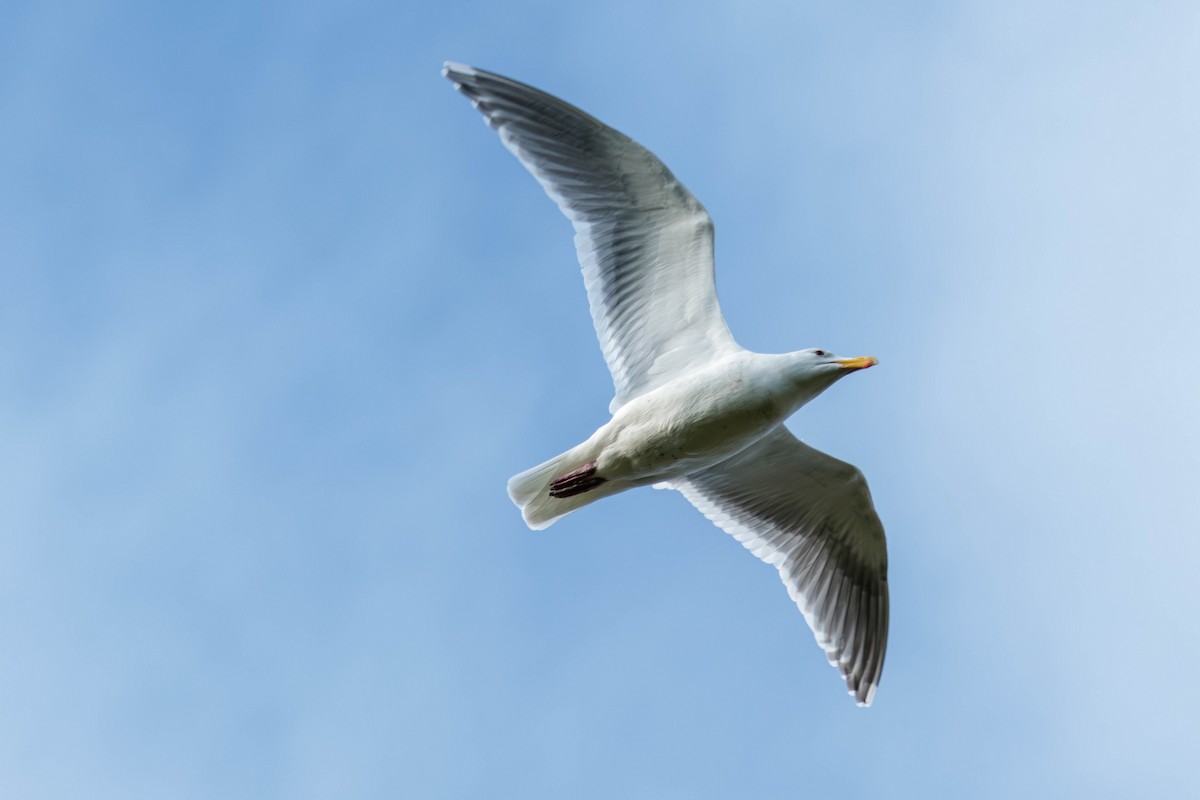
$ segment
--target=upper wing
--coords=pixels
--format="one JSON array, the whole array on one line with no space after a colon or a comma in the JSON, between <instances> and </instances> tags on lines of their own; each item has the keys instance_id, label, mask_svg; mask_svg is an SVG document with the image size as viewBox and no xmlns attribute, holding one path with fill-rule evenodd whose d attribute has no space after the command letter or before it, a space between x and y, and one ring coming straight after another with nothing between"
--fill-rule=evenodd
<instances>
[{"instance_id":1,"label":"upper wing","mask_svg":"<svg viewBox=\"0 0 1200 800\"><path fill-rule=\"evenodd\" d=\"M713 278L713 224L703 207L655 156L636 142L578 109L544 92L504 77L462 65L446 63L443 73L466 95L574 225L577 254L583 270L593 321L616 388L611 410L736 346L720 311Z\"/></svg>"},{"instance_id":2,"label":"upper wing","mask_svg":"<svg viewBox=\"0 0 1200 800\"><path fill-rule=\"evenodd\" d=\"M861 471L802 443L781 425L759 442L726 461L672 484L710 520L731 534L760 559L776 566L787 588L831 662L841 670L850 691L860 705L869 705L879 682L885 654L888 626L887 542Z\"/></svg>"}]
</instances>

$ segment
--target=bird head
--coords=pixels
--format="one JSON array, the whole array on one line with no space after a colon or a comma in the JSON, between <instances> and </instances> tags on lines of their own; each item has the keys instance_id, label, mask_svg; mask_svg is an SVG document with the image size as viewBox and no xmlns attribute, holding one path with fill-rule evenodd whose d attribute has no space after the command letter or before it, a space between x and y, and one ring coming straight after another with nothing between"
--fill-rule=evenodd
<instances>
[{"instance_id":1,"label":"bird head","mask_svg":"<svg viewBox=\"0 0 1200 800\"><path fill-rule=\"evenodd\" d=\"M850 373L871 367L878 364L878 360L870 356L863 356L851 358L843 358L825 350L813 348L797 352L799 366L812 377L829 377L835 380Z\"/></svg>"},{"instance_id":2,"label":"bird head","mask_svg":"<svg viewBox=\"0 0 1200 800\"><path fill-rule=\"evenodd\" d=\"M840 357L827 350L811 348L789 354L789 378L798 407L822 392L839 379L853 372L861 371L879 363L874 357L866 356L850 358Z\"/></svg>"}]
</instances>

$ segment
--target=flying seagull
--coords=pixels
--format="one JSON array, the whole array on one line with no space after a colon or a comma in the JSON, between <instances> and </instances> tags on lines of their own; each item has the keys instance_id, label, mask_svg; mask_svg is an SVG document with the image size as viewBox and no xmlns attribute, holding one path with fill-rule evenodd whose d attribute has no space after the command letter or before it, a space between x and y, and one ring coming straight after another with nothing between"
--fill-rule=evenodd
<instances>
[{"instance_id":1,"label":"flying seagull","mask_svg":"<svg viewBox=\"0 0 1200 800\"><path fill-rule=\"evenodd\" d=\"M793 413L844 376L877 364L873 357L842 358L819 348L780 354L754 354L735 343L720 310L714 284L713 223L702 205L651 152L583 111L533 87L490 72L447 62L442 70L572 222L594 325L615 386L609 420L584 442L508 481L508 491L531 529L543 529L569 513L609 495L645 485L678 490L711 521L737 539L757 557L775 567L831 663L839 669L858 705L870 705L880 679L889 628L886 538L860 470L802 443L782 424Z\"/></svg>"}]
</instances>

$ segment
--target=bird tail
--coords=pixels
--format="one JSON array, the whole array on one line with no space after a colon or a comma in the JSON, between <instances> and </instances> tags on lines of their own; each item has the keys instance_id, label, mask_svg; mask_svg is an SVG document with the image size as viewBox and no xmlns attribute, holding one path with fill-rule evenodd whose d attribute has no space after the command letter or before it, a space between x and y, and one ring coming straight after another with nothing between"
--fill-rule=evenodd
<instances>
[{"instance_id":1,"label":"bird tail","mask_svg":"<svg viewBox=\"0 0 1200 800\"><path fill-rule=\"evenodd\" d=\"M594 464L587 462L580 451L582 444L511 478L507 486L510 498L520 508L526 524L533 530L544 529L570 512L629 487L594 477Z\"/></svg>"}]
</instances>

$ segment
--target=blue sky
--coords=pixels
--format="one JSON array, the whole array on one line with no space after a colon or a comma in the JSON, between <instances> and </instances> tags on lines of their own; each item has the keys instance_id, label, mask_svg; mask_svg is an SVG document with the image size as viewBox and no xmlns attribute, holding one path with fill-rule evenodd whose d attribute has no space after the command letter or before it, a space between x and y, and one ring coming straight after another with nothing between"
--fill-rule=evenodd
<instances>
[{"instance_id":1,"label":"blue sky","mask_svg":"<svg viewBox=\"0 0 1200 800\"><path fill-rule=\"evenodd\" d=\"M1200 296L1200 13L1194 3L605 3L58 3L8 2L0 15L0 796L17 798L732 797L1121 797L1194 793L1200 550L1197 301ZM591 329L566 221L438 72L445 58L504 72L567 98L651 147L706 205L717 224L718 289L736 338L769 353L811 346L880 357L880 367L841 383L791 420L795 432L865 470L889 535L893 616L885 676L872 709L855 709L774 575L671 492L636 491L596 504L539 535L526 530L504 492L505 479L585 437L604 420L612 388Z\"/></svg>"}]
</instances>

